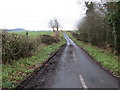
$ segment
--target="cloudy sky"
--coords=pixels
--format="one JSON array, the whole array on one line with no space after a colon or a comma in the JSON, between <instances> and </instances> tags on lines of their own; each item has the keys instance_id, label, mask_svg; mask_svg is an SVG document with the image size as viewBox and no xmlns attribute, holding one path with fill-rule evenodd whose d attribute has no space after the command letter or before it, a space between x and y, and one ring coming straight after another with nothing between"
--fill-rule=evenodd
<instances>
[{"instance_id":1,"label":"cloudy sky","mask_svg":"<svg viewBox=\"0 0 120 90\"><path fill-rule=\"evenodd\" d=\"M84 15L84 13L86 9L84 6L84 4L79 5L77 2L79 0L0 0L0 28L22 28L30 30L38 30L51 29L48 26L48 24L49 20L55 18L53 17L57 17L59 19L63 30L76 29L75 25L77 24L78 20L80 20Z\"/></svg>"}]
</instances>

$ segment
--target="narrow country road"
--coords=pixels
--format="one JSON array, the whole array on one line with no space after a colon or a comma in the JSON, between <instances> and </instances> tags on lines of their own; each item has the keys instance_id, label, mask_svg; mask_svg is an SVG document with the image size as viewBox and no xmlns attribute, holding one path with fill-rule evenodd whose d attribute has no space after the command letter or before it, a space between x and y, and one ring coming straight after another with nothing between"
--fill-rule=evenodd
<instances>
[{"instance_id":1,"label":"narrow country road","mask_svg":"<svg viewBox=\"0 0 120 90\"><path fill-rule=\"evenodd\" d=\"M92 61L90 56L89 56L80 48L70 39L66 33L64 33L64 38L66 39L67 45L62 55L56 68L56 72L54 76L52 77L54 77L49 86L49 88L118 88L118 80L112 76L104 70L97 65L93 60Z\"/></svg>"},{"instance_id":2,"label":"narrow country road","mask_svg":"<svg viewBox=\"0 0 120 90\"><path fill-rule=\"evenodd\" d=\"M19 90L25 90L25 88L85 88L83 89L92 88L115 88L111 90L118 90L119 85L118 84L118 80L111 75L100 67L98 64L96 64L92 58L79 47L70 39L66 33L64 33L64 37L66 40L67 45L60 48L56 54L51 58L49 60L46 64L36 71L36 73L35 73L22 82L16 89Z\"/></svg>"}]
</instances>

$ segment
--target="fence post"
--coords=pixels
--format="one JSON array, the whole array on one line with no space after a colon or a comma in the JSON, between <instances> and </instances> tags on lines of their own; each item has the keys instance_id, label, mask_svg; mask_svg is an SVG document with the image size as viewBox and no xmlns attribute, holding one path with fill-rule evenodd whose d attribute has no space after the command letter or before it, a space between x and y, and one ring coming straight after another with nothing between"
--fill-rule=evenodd
<instances>
[{"instance_id":1,"label":"fence post","mask_svg":"<svg viewBox=\"0 0 120 90\"><path fill-rule=\"evenodd\" d=\"M28 31L26 31L26 36L28 39Z\"/></svg>"}]
</instances>

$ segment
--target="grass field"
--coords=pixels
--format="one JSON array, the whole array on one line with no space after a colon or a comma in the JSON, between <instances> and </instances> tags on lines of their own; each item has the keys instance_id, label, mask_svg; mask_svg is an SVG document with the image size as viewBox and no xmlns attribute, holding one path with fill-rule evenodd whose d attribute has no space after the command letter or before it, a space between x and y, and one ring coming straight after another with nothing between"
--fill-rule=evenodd
<instances>
[{"instance_id":1,"label":"grass field","mask_svg":"<svg viewBox=\"0 0 120 90\"><path fill-rule=\"evenodd\" d=\"M28 31L28 35L33 38L35 38L39 35L47 34L52 35L54 33L51 31ZM26 35L26 31L8 31L11 33L19 34L24 35Z\"/></svg>"},{"instance_id":2,"label":"grass field","mask_svg":"<svg viewBox=\"0 0 120 90\"><path fill-rule=\"evenodd\" d=\"M43 45L43 44L38 47L38 51L36 51L36 52L33 56L26 58L22 58L19 60L15 61L15 60L11 63L7 64L3 64L2 67L2 87L5 88L14 88L22 81L27 77L32 74L34 70L42 65L43 62L50 57L50 54L54 51L58 50L59 49L61 45L65 44L65 40L63 39L61 39L61 41L57 43L55 43L51 45ZM36 37L37 35L42 34L40 35L45 34L53 34L53 32L30 32L30 36L31 35L30 37ZM13 33L24 34L24 32L11 32ZM60 32L60 37L64 38L63 37L63 34L61 33Z\"/></svg>"},{"instance_id":3,"label":"grass field","mask_svg":"<svg viewBox=\"0 0 120 90\"><path fill-rule=\"evenodd\" d=\"M109 70L115 75L118 77L120 77L120 71L119 67L120 65L119 58L111 53L108 52L104 50L102 50L94 46L89 45L91 44L85 43L84 43L81 41L76 40L71 34L72 33L68 32L66 33L68 34L71 39L72 37L72 39L74 42L85 50L98 62L105 68Z\"/></svg>"}]
</instances>

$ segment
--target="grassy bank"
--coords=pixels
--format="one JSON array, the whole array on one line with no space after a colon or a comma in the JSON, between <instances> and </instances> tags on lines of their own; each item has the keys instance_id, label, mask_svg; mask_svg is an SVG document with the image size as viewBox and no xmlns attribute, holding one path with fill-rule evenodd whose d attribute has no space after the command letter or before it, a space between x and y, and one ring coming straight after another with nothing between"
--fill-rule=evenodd
<instances>
[{"instance_id":1,"label":"grassy bank","mask_svg":"<svg viewBox=\"0 0 120 90\"><path fill-rule=\"evenodd\" d=\"M32 56L27 58L25 58L15 61L15 59L12 63L8 64L3 64L2 67L2 87L5 88L13 88L15 87L22 81L27 77L33 73L33 72L36 68L40 67L45 60L49 58L52 52L57 50L59 49L61 45L65 44L65 40L61 40L60 42L52 44L53 45L46 45L42 44L38 47L38 51ZM47 35L49 33L48 31ZM62 34L61 35L62 37Z\"/></svg>"},{"instance_id":2,"label":"grassy bank","mask_svg":"<svg viewBox=\"0 0 120 90\"><path fill-rule=\"evenodd\" d=\"M76 40L71 34L72 33L68 32L67 33L69 36L74 42L85 50L98 62L105 68L111 71L112 73L118 77L120 77L120 67L119 69L120 63L119 58L111 53L107 52L106 50L102 50L94 46L89 45L91 44L85 43L84 43L81 41Z\"/></svg>"}]
</instances>

